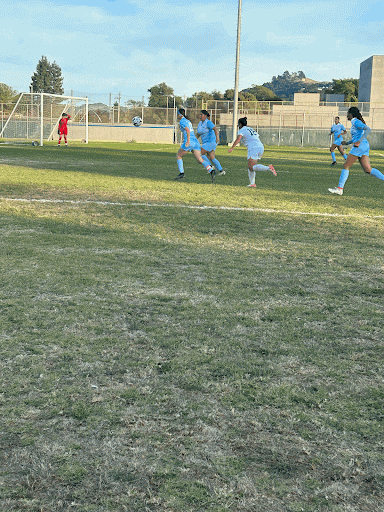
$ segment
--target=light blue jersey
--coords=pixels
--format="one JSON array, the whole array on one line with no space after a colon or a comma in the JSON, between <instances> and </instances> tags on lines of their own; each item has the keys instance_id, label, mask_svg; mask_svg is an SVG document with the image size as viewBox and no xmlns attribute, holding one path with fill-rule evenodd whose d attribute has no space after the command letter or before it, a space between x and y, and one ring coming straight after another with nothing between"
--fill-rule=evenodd
<instances>
[{"instance_id":1,"label":"light blue jersey","mask_svg":"<svg viewBox=\"0 0 384 512\"><path fill-rule=\"evenodd\" d=\"M202 143L216 143L216 135L214 130L215 126L213 122L208 119L207 119L203 121L200 121L197 128L197 133L202 136L201 137Z\"/></svg>"},{"instance_id":2,"label":"light blue jersey","mask_svg":"<svg viewBox=\"0 0 384 512\"><path fill-rule=\"evenodd\" d=\"M363 122L356 118L351 119L351 127L352 143L354 143L361 139L361 137L369 133L370 129Z\"/></svg>"},{"instance_id":3,"label":"light blue jersey","mask_svg":"<svg viewBox=\"0 0 384 512\"><path fill-rule=\"evenodd\" d=\"M334 137L334 144L339 145L341 144L342 140L342 134L345 130L345 127L340 123L332 125L331 129L331 133L333 133Z\"/></svg>"},{"instance_id":4,"label":"light blue jersey","mask_svg":"<svg viewBox=\"0 0 384 512\"><path fill-rule=\"evenodd\" d=\"M184 117L180 120L179 125L180 129L183 133L183 142L181 146L181 148L187 151L200 150L201 148L199 143L194 133L193 127L191 121L190 121ZM187 141L188 137L187 133L186 128L188 128L190 132L190 144L191 145L187 146Z\"/></svg>"},{"instance_id":5,"label":"light blue jersey","mask_svg":"<svg viewBox=\"0 0 384 512\"><path fill-rule=\"evenodd\" d=\"M366 137L371 130L370 128L357 118L353 118L351 121L351 133L352 137L351 141L353 145L355 142L360 141L359 147L352 147L350 154L360 157L365 155L369 155L369 150L370 148L369 143Z\"/></svg>"}]
</instances>

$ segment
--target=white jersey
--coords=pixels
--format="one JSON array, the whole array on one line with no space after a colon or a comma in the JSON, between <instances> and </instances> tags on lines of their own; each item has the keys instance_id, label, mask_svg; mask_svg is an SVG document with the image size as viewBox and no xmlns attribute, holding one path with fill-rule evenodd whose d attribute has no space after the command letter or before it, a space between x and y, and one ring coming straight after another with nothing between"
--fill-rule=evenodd
<instances>
[{"instance_id":1,"label":"white jersey","mask_svg":"<svg viewBox=\"0 0 384 512\"><path fill-rule=\"evenodd\" d=\"M264 148L264 147L259 138L259 136L257 132L252 128L247 126L243 126L238 132L238 135L241 135L245 145L247 146L248 150L255 148Z\"/></svg>"}]
</instances>

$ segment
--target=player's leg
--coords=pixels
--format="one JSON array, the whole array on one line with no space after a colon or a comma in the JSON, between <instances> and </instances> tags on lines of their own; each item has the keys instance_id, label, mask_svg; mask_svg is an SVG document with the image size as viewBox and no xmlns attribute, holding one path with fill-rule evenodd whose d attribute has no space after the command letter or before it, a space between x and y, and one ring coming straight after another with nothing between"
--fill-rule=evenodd
<instances>
[{"instance_id":1,"label":"player's leg","mask_svg":"<svg viewBox=\"0 0 384 512\"><path fill-rule=\"evenodd\" d=\"M257 160L253 159L254 158L249 158L248 161L248 174L250 183L249 183L248 187L255 188L256 188L255 180L256 174L254 168L257 164Z\"/></svg>"},{"instance_id":2,"label":"player's leg","mask_svg":"<svg viewBox=\"0 0 384 512\"><path fill-rule=\"evenodd\" d=\"M213 150L208 153L208 156L210 160L216 168L218 171L218 175L225 175L225 171L223 169L221 164L218 159L217 159L215 154L215 150Z\"/></svg>"},{"instance_id":3,"label":"player's leg","mask_svg":"<svg viewBox=\"0 0 384 512\"><path fill-rule=\"evenodd\" d=\"M355 163L358 158L359 157L350 153L349 154L341 172L339 180L338 186L334 188L329 188L328 191L334 194L341 195L343 195L343 189L349 175L349 170L351 166Z\"/></svg>"},{"instance_id":4,"label":"player's leg","mask_svg":"<svg viewBox=\"0 0 384 512\"><path fill-rule=\"evenodd\" d=\"M179 171L179 175L174 179L176 180L183 179L185 176L184 172L183 161L182 159L184 155L188 153L188 151L186 151L181 148L179 148L179 149L176 156L178 169Z\"/></svg>"},{"instance_id":5,"label":"player's leg","mask_svg":"<svg viewBox=\"0 0 384 512\"><path fill-rule=\"evenodd\" d=\"M347 159L347 155L345 153L342 145L339 145L338 148L338 150L344 159L345 160Z\"/></svg>"},{"instance_id":6,"label":"player's leg","mask_svg":"<svg viewBox=\"0 0 384 512\"><path fill-rule=\"evenodd\" d=\"M204 149L206 148L201 147L201 155L203 160L207 167L211 165L209 160L207 156L208 152Z\"/></svg>"},{"instance_id":7,"label":"player's leg","mask_svg":"<svg viewBox=\"0 0 384 512\"><path fill-rule=\"evenodd\" d=\"M363 155L363 156L359 158L359 162L365 173L369 174L379 179L384 181L384 176L378 169L374 168L372 168L370 164L370 160L368 155Z\"/></svg>"},{"instance_id":8,"label":"player's leg","mask_svg":"<svg viewBox=\"0 0 384 512\"><path fill-rule=\"evenodd\" d=\"M335 165L336 163L336 158L335 153L334 151L337 146L334 144L332 144L330 148L331 155L332 159L332 164L330 165Z\"/></svg>"},{"instance_id":9,"label":"player's leg","mask_svg":"<svg viewBox=\"0 0 384 512\"><path fill-rule=\"evenodd\" d=\"M253 166L253 170L256 171L260 171L264 172L269 171L273 173L275 177L277 174L272 164L271 164L268 166L266 166L261 164L257 164Z\"/></svg>"},{"instance_id":10,"label":"player's leg","mask_svg":"<svg viewBox=\"0 0 384 512\"><path fill-rule=\"evenodd\" d=\"M203 167L207 170L210 175L214 170L213 168L207 159L206 157L207 162L208 161L208 165L204 160L202 157L200 149L193 149L192 152L199 163L203 165Z\"/></svg>"}]
</instances>

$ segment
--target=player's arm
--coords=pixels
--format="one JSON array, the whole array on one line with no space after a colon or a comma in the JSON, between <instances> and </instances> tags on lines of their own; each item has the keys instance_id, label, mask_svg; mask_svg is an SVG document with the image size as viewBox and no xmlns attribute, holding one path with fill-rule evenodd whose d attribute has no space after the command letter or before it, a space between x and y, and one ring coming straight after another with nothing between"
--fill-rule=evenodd
<instances>
[{"instance_id":1,"label":"player's arm","mask_svg":"<svg viewBox=\"0 0 384 512\"><path fill-rule=\"evenodd\" d=\"M187 135L187 139L186 144L188 148L190 145L190 130L186 125L185 130L185 131Z\"/></svg>"},{"instance_id":2,"label":"player's arm","mask_svg":"<svg viewBox=\"0 0 384 512\"><path fill-rule=\"evenodd\" d=\"M232 152L235 147L240 143L242 136L243 135L238 135L237 139L233 142L232 146L228 151L229 153Z\"/></svg>"},{"instance_id":3,"label":"player's arm","mask_svg":"<svg viewBox=\"0 0 384 512\"><path fill-rule=\"evenodd\" d=\"M213 128L216 138L216 143L218 144L220 139L219 136L219 132L216 126L213 127Z\"/></svg>"}]
</instances>

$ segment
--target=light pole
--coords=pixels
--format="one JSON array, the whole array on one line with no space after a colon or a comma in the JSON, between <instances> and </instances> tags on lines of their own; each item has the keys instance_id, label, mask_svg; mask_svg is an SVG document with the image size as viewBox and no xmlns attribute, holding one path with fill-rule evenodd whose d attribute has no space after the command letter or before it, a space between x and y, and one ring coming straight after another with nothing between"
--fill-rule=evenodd
<instances>
[{"instance_id":1,"label":"light pole","mask_svg":"<svg viewBox=\"0 0 384 512\"><path fill-rule=\"evenodd\" d=\"M238 13L237 36L236 54L235 75L234 100L233 116L232 133L232 143L235 141L237 132L238 104L239 73L240 51L241 25L241 14L242 0L239 0L238 5Z\"/></svg>"}]
</instances>

